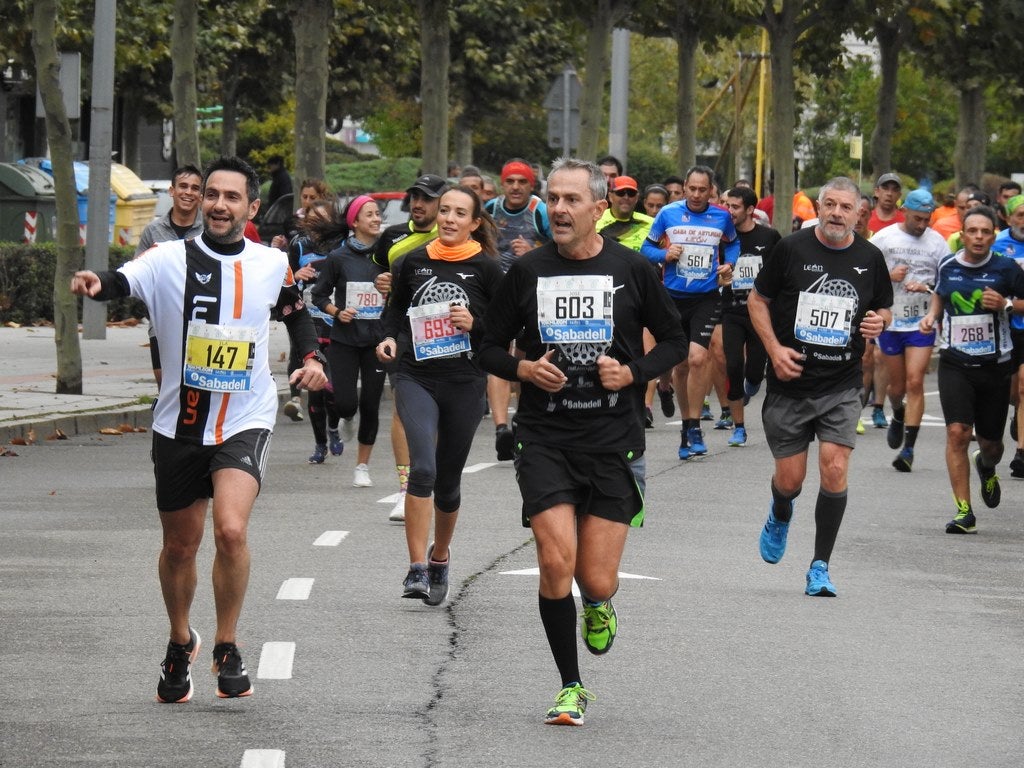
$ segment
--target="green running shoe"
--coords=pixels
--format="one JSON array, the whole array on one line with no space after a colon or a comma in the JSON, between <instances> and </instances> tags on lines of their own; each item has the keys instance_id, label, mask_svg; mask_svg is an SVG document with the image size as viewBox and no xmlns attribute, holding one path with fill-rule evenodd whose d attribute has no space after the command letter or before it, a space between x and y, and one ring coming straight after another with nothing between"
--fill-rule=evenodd
<instances>
[{"instance_id":1,"label":"green running shoe","mask_svg":"<svg viewBox=\"0 0 1024 768\"><path fill-rule=\"evenodd\" d=\"M946 524L945 530L947 534L972 534L976 533L976 519L968 502L957 501L957 513L952 521Z\"/></svg>"},{"instance_id":2,"label":"green running shoe","mask_svg":"<svg viewBox=\"0 0 1024 768\"><path fill-rule=\"evenodd\" d=\"M548 710L544 719L545 724L581 726L584 724L584 715L588 701L595 700L595 696L578 683L573 683L561 689L556 698L555 706Z\"/></svg>"},{"instance_id":3,"label":"green running shoe","mask_svg":"<svg viewBox=\"0 0 1024 768\"><path fill-rule=\"evenodd\" d=\"M995 467L984 467L981 462L981 450L976 450L973 454L973 460L981 482L981 493L982 499L988 508L994 508L999 505L1001 498L1001 490L998 477L995 473Z\"/></svg>"},{"instance_id":4,"label":"green running shoe","mask_svg":"<svg viewBox=\"0 0 1024 768\"><path fill-rule=\"evenodd\" d=\"M581 624L581 634L585 645L590 652L597 655L603 654L609 651L617 633L617 618L615 610L609 599L596 606L590 606L584 599L583 614Z\"/></svg>"}]
</instances>

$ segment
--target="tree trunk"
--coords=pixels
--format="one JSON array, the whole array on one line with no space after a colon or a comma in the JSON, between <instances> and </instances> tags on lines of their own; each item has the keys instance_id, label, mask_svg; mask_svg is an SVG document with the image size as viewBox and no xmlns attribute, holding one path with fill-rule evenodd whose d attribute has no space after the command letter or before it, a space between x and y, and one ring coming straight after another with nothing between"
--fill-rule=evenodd
<instances>
[{"instance_id":1,"label":"tree trunk","mask_svg":"<svg viewBox=\"0 0 1024 768\"><path fill-rule=\"evenodd\" d=\"M446 177L448 164L449 78L450 65L448 0L418 0L421 29L421 97L423 142L422 159L422 172Z\"/></svg>"},{"instance_id":2,"label":"tree trunk","mask_svg":"<svg viewBox=\"0 0 1024 768\"><path fill-rule=\"evenodd\" d=\"M220 151L223 156L233 156L237 153L238 121L237 99L239 79L238 64L234 60L229 63L227 71L223 75L221 84L222 102L222 119L221 128Z\"/></svg>"},{"instance_id":3,"label":"tree trunk","mask_svg":"<svg viewBox=\"0 0 1024 768\"><path fill-rule=\"evenodd\" d=\"M196 66L197 0L174 0L174 16L171 38L172 79L171 86L175 132L176 165L190 164L200 167L201 163L200 156L197 117Z\"/></svg>"},{"instance_id":4,"label":"tree trunk","mask_svg":"<svg viewBox=\"0 0 1024 768\"><path fill-rule=\"evenodd\" d=\"M120 162L139 174L141 166L140 160L139 137L140 116L142 112L140 100L130 93L120 101L121 148Z\"/></svg>"},{"instance_id":5,"label":"tree trunk","mask_svg":"<svg viewBox=\"0 0 1024 768\"><path fill-rule=\"evenodd\" d=\"M82 266L83 254L79 244L77 196L72 157L72 135L64 104L60 80L60 68L55 38L57 0L35 0L32 21L32 42L37 82L46 117L45 122L56 191L57 255L53 287L53 295L57 373L55 393L60 394L82 394L82 366L80 342L78 331L78 300L70 291L71 276Z\"/></svg>"},{"instance_id":6,"label":"tree trunk","mask_svg":"<svg viewBox=\"0 0 1024 768\"><path fill-rule=\"evenodd\" d=\"M473 164L473 121L464 107L458 113L454 121L454 154L456 162L462 167Z\"/></svg>"},{"instance_id":7,"label":"tree trunk","mask_svg":"<svg viewBox=\"0 0 1024 768\"><path fill-rule=\"evenodd\" d=\"M964 184L971 182L980 185L986 158L986 146L988 134L986 109L983 88L978 84L960 91L957 141L954 158L954 170L957 188L962 188Z\"/></svg>"},{"instance_id":8,"label":"tree trunk","mask_svg":"<svg viewBox=\"0 0 1024 768\"><path fill-rule=\"evenodd\" d=\"M905 19L898 18L891 21L883 19L876 21L874 26L875 34L880 50L880 85L877 97L877 120L870 142L871 175L875 179L882 174L893 170L891 163L892 144L896 118L899 56L903 45L902 25L906 23Z\"/></svg>"},{"instance_id":9,"label":"tree trunk","mask_svg":"<svg viewBox=\"0 0 1024 768\"><path fill-rule=\"evenodd\" d=\"M768 135L769 153L773 160L774 178L774 206L773 225L783 236L791 232L792 220L792 206L795 184L795 154L794 149L795 115L794 52L797 34L795 22L800 0L784 0L781 11L777 14L767 13L770 48L772 104Z\"/></svg>"},{"instance_id":10,"label":"tree trunk","mask_svg":"<svg viewBox=\"0 0 1024 768\"><path fill-rule=\"evenodd\" d=\"M295 117L295 178L300 182L308 178L324 178L326 114L329 68L330 30L334 13L332 0L295 0L292 6L292 22L295 41L296 66L295 73L296 110Z\"/></svg>"},{"instance_id":11,"label":"tree trunk","mask_svg":"<svg viewBox=\"0 0 1024 768\"><path fill-rule=\"evenodd\" d=\"M598 0L583 18L587 28L587 38L585 55L583 85L580 102L580 130L577 157L594 159L598 156L603 113L606 74L610 66L608 46L613 26L611 6L613 0ZM565 155L570 154L570 148L563 148Z\"/></svg>"},{"instance_id":12,"label":"tree trunk","mask_svg":"<svg viewBox=\"0 0 1024 768\"><path fill-rule=\"evenodd\" d=\"M680 4L678 8L674 37L677 43L677 135L678 139L677 154L677 170L681 177L689 167L694 166L696 159L696 59L700 36L700 32L692 23L684 5Z\"/></svg>"}]
</instances>

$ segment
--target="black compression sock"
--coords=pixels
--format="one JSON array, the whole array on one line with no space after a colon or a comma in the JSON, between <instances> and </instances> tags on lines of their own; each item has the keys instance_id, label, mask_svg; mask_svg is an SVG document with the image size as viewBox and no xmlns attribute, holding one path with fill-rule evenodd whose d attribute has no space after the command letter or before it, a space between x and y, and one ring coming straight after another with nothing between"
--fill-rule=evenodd
<instances>
[{"instance_id":1,"label":"black compression sock","mask_svg":"<svg viewBox=\"0 0 1024 768\"><path fill-rule=\"evenodd\" d=\"M577 614L575 601L571 593L562 598L550 599L538 594L540 615L545 631L563 687L580 679L578 660L576 632L577 628Z\"/></svg>"},{"instance_id":2,"label":"black compression sock","mask_svg":"<svg viewBox=\"0 0 1024 768\"><path fill-rule=\"evenodd\" d=\"M846 508L848 495L846 490L836 493L819 490L815 511L816 530L813 560L821 560L828 562L831 555Z\"/></svg>"}]
</instances>

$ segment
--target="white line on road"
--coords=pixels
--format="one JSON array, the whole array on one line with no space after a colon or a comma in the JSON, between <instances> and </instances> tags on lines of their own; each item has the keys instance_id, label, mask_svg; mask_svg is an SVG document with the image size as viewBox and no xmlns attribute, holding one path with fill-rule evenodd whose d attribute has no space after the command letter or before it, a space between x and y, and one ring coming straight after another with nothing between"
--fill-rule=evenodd
<instances>
[{"instance_id":1,"label":"white line on road","mask_svg":"<svg viewBox=\"0 0 1024 768\"><path fill-rule=\"evenodd\" d=\"M338 546L347 536L349 531L326 531L317 538L314 542L314 546Z\"/></svg>"},{"instance_id":2,"label":"white line on road","mask_svg":"<svg viewBox=\"0 0 1024 768\"><path fill-rule=\"evenodd\" d=\"M399 500L400 493L395 493L377 500L377 503L388 504L393 504Z\"/></svg>"},{"instance_id":3,"label":"white line on road","mask_svg":"<svg viewBox=\"0 0 1024 768\"><path fill-rule=\"evenodd\" d=\"M241 764L241 768L285 768L285 752L282 750L260 749L249 749L244 752Z\"/></svg>"},{"instance_id":4,"label":"white line on road","mask_svg":"<svg viewBox=\"0 0 1024 768\"><path fill-rule=\"evenodd\" d=\"M502 575L533 576L539 576L539 568L535 567L523 569L499 572ZM620 572L618 573L619 579L657 580L663 580L661 578ZM574 596L579 597L580 593L577 583L573 580L571 592Z\"/></svg>"},{"instance_id":5,"label":"white line on road","mask_svg":"<svg viewBox=\"0 0 1024 768\"><path fill-rule=\"evenodd\" d=\"M472 474L497 465L497 462L491 462L487 463L480 463L465 467L463 470L463 474Z\"/></svg>"},{"instance_id":6,"label":"white line on road","mask_svg":"<svg viewBox=\"0 0 1024 768\"><path fill-rule=\"evenodd\" d=\"M295 642L268 642L263 644L257 673L257 677L261 679L291 679L295 648Z\"/></svg>"},{"instance_id":7,"label":"white line on road","mask_svg":"<svg viewBox=\"0 0 1024 768\"><path fill-rule=\"evenodd\" d=\"M277 595L277 600L305 600L309 598L314 579L310 578L289 578L284 581L281 586Z\"/></svg>"}]
</instances>

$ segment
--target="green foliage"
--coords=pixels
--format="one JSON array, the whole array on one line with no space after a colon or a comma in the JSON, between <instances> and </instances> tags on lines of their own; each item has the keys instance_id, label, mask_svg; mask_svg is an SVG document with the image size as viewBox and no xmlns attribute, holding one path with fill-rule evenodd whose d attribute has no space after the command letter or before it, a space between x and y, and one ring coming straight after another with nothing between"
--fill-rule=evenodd
<instances>
[{"instance_id":1,"label":"green foliage","mask_svg":"<svg viewBox=\"0 0 1024 768\"><path fill-rule=\"evenodd\" d=\"M655 147L630 145L627 166L627 173L637 180L641 193L645 186L654 183L660 183L667 177L676 173L674 158L663 153Z\"/></svg>"},{"instance_id":2,"label":"green foliage","mask_svg":"<svg viewBox=\"0 0 1024 768\"><path fill-rule=\"evenodd\" d=\"M384 94L376 109L365 120L364 127L367 132L372 135L381 154L385 157L399 157L419 154L422 140L421 114L418 104L411 100L400 99L391 91Z\"/></svg>"},{"instance_id":3,"label":"green foliage","mask_svg":"<svg viewBox=\"0 0 1024 768\"><path fill-rule=\"evenodd\" d=\"M53 283L57 260L57 248L55 243L22 244L0 242L0 323L12 322L27 325L53 322ZM146 317L144 304L134 299L123 299L108 302L108 320L134 318ZM117 268L134 256L134 248L110 245L109 269Z\"/></svg>"},{"instance_id":4,"label":"green foliage","mask_svg":"<svg viewBox=\"0 0 1024 768\"><path fill-rule=\"evenodd\" d=\"M380 158L327 166L325 174L327 184L336 194L345 195L374 191L396 191L406 189L419 174L420 158L404 157L393 159Z\"/></svg>"}]
</instances>

